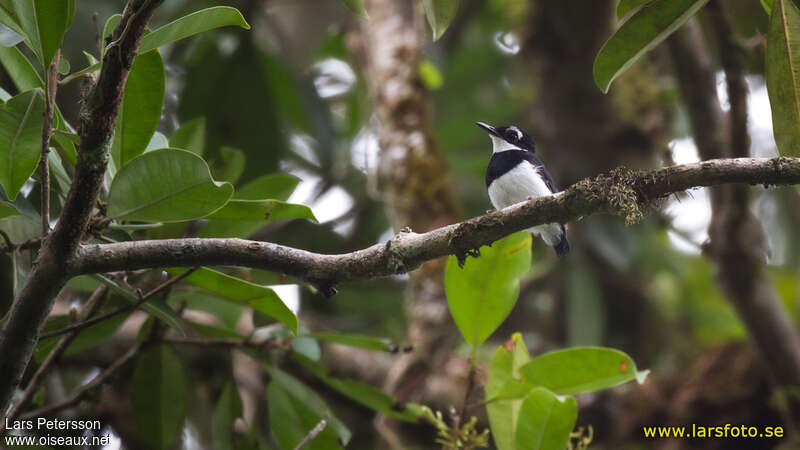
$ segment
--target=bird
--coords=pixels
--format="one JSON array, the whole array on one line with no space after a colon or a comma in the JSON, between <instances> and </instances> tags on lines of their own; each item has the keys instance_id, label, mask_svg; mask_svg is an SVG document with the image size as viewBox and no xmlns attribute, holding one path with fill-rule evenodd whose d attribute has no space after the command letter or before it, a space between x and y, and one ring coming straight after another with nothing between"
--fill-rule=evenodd
<instances>
[{"instance_id":1,"label":"bird","mask_svg":"<svg viewBox=\"0 0 800 450\"><path fill-rule=\"evenodd\" d=\"M483 122L476 122L476 125L488 133L493 145L493 152L487 168L485 180L489 198L495 209L499 210L513 204L539 197L548 196L558 192L558 187L542 161L535 153L535 142L525 131L514 125L494 127ZM549 246L553 247L558 257L566 255L570 249L565 227L559 223L550 223L529 228L530 232L541 237Z\"/></svg>"}]
</instances>

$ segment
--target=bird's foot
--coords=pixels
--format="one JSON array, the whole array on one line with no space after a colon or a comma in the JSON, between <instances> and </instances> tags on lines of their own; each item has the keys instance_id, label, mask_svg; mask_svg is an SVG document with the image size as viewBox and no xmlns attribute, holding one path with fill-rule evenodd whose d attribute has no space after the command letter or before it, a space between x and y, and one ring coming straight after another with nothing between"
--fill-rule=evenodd
<instances>
[{"instance_id":1,"label":"bird's foot","mask_svg":"<svg viewBox=\"0 0 800 450\"><path fill-rule=\"evenodd\" d=\"M495 209L487 209L486 212L486 214L489 214L496 211Z\"/></svg>"}]
</instances>

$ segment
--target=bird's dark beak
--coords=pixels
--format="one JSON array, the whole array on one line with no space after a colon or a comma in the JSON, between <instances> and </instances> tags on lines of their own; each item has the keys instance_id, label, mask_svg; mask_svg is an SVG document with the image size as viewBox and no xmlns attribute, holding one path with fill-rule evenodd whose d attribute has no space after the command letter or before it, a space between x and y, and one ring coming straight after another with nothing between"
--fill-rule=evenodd
<instances>
[{"instance_id":1,"label":"bird's dark beak","mask_svg":"<svg viewBox=\"0 0 800 450\"><path fill-rule=\"evenodd\" d=\"M475 124L490 134L499 137L498 133L495 127L494 127L483 122L476 122Z\"/></svg>"}]
</instances>

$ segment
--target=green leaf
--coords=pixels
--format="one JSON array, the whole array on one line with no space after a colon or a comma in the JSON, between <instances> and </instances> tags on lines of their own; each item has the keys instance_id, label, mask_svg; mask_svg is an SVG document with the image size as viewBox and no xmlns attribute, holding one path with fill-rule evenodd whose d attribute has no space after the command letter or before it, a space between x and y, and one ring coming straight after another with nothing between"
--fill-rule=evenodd
<instances>
[{"instance_id":1,"label":"green leaf","mask_svg":"<svg viewBox=\"0 0 800 450\"><path fill-rule=\"evenodd\" d=\"M36 70L18 48L14 47L6 47L0 46L0 62L19 91L23 92L38 88L44 88L44 82L39 76Z\"/></svg>"},{"instance_id":2,"label":"green leaf","mask_svg":"<svg viewBox=\"0 0 800 450\"><path fill-rule=\"evenodd\" d=\"M551 392L543 388L535 388L523 401L519 412L518 423L515 435L516 447L520 449L531 450L564 450L567 446L572 431L577 419L577 403L573 397L567 397L563 399L559 399Z\"/></svg>"},{"instance_id":3,"label":"green leaf","mask_svg":"<svg viewBox=\"0 0 800 450\"><path fill-rule=\"evenodd\" d=\"M227 181L234 184L241 176L244 171L246 158L242 150L230 147L224 146L219 149L221 160L219 164L215 164L212 168L212 172L215 178L223 181Z\"/></svg>"},{"instance_id":4,"label":"green leaf","mask_svg":"<svg viewBox=\"0 0 800 450\"><path fill-rule=\"evenodd\" d=\"M295 315L272 289L243 280L205 267L202 267L186 277L185 281L208 290L236 303L249 306L262 313L274 318L289 327L293 333L297 333L297 319ZM169 273L176 275L185 272L186 269L179 269L168 269Z\"/></svg>"},{"instance_id":5,"label":"green leaf","mask_svg":"<svg viewBox=\"0 0 800 450\"><path fill-rule=\"evenodd\" d=\"M165 135L157 131L152 135L152 136L144 151L144 152L148 152L161 149L170 147L168 140Z\"/></svg>"},{"instance_id":6,"label":"green leaf","mask_svg":"<svg viewBox=\"0 0 800 450\"><path fill-rule=\"evenodd\" d=\"M182 333L183 331L181 319L163 299L150 299L140 307L153 316L158 318L168 325ZM137 295L122 287L113 280L103 275L92 275L94 277L110 287L112 291L120 295L128 301L135 304L139 299Z\"/></svg>"},{"instance_id":7,"label":"green leaf","mask_svg":"<svg viewBox=\"0 0 800 450\"><path fill-rule=\"evenodd\" d=\"M629 19L608 39L600 50L595 60L593 69L595 82L603 92L607 92L613 80L640 58L644 54L656 46L681 26L709 1L707 0L671 0L667 1L658 1L638 11Z\"/></svg>"},{"instance_id":8,"label":"green leaf","mask_svg":"<svg viewBox=\"0 0 800 450\"><path fill-rule=\"evenodd\" d=\"M526 381L536 386L542 386L560 395L567 395L594 391L611 387L635 379L641 384L649 371L639 372L632 358L623 352L614 349L598 347L575 347L546 353L535 358L521 368L521 372Z\"/></svg>"},{"instance_id":9,"label":"green leaf","mask_svg":"<svg viewBox=\"0 0 800 450\"><path fill-rule=\"evenodd\" d=\"M233 192L232 184L213 181L208 167L203 159L190 152L177 149L162 149L146 153L132 160L117 173L109 190L108 205L108 215L115 219L133 220L149 222L176 222L196 219L209 215L226 204Z\"/></svg>"},{"instance_id":10,"label":"green leaf","mask_svg":"<svg viewBox=\"0 0 800 450\"><path fill-rule=\"evenodd\" d=\"M457 257L449 256L445 276L445 288L449 307L454 320L465 339L470 345L479 346L503 322L511 311L518 298L520 277L529 270L531 261L531 236L529 232L523 231L506 237L493 243L491 247L485 246L480 248L480 258L468 257L463 268L459 268Z\"/></svg>"},{"instance_id":11,"label":"green leaf","mask_svg":"<svg viewBox=\"0 0 800 450\"><path fill-rule=\"evenodd\" d=\"M9 199L13 201L21 188L37 167L41 152L42 119L44 108L44 98L40 90L33 90L19 94L0 106L0 183L3 187Z\"/></svg>"},{"instance_id":12,"label":"green leaf","mask_svg":"<svg viewBox=\"0 0 800 450\"><path fill-rule=\"evenodd\" d=\"M13 0L16 15L27 38L27 42L39 59L43 67L48 67L56 52L61 46L72 12L70 2L63 0Z\"/></svg>"},{"instance_id":13,"label":"green leaf","mask_svg":"<svg viewBox=\"0 0 800 450\"><path fill-rule=\"evenodd\" d=\"M297 185L301 180L293 175L285 173L276 173L262 176L248 183L234 193L234 199L251 200L274 199L283 201L287 200Z\"/></svg>"},{"instance_id":14,"label":"green leaf","mask_svg":"<svg viewBox=\"0 0 800 450\"><path fill-rule=\"evenodd\" d=\"M225 386L212 416L212 436L213 448L217 450L233 450L233 426L235 419L242 415L242 403L237 389L233 382L228 382Z\"/></svg>"},{"instance_id":15,"label":"green leaf","mask_svg":"<svg viewBox=\"0 0 800 450\"><path fill-rule=\"evenodd\" d=\"M267 386L267 407L270 426L269 430L275 439L280 449L294 449L306 436L325 416L318 413L311 407L295 397L282 385L273 381ZM329 424L304 448L311 450L341 449L342 447L337 441L337 434Z\"/></svg>"},{"instance_id":16,"label":"green leaf","mask_svg":"<svg viewBox=\"0 0 800 450\"><path fill-rule=\"evenodd\" d=\"M135 59L126 83L122 100L116 122L113 142L111 153L117 168L121 168L134 158L143 153L156 129L161 117L165 88L165 75L163 61L158 51L153 51L137 55Z\"/></svg>"},{"instance_id":17,"label":"green leaf","mask_svg":"<svg viewBox=\"0 0 800 450\"><path fill-rule=\"evenodd\" d=\"M238 26L249 31L250 26L238 10L234 8L225 6L209 7L189 14L159 28L143 37L138 52L143 53L197 34L217 28L227 26Z\"/></svg>"},{"instance_id":18,"label":"green leaf","mask_svg":"<svg viewBox=\"0 0 800 450\"><path fill-rule=\"evenodd\" d=\"M11 203L0 199L0 219L12 216L19 215L20 213L18 209Z\"/></svg>"},{"instance_id":19,"label":"green leaf","mask_svg":"<svg viewBox=\"0 0 800 450\"><path fill-rule=\"evenodd\" d=\"M317 222L317 221L312 211L308 206L300 204L292 204L277 200L230 200L225 206L209 216L208 220L252 221L261 221L285 219L295 219L302 218Z\"/></svg>"},{"instance_id":20,"label":"green leaf","mask_svg":"<svg viewBox=\"0 0 800 450\"><path fill-rule=\"evenodd\" d=\"M22 28L18 14L16 13L16 9L14 5L14 0L0 0L0 23L8 27L17 33L24 36L25 32Z\"/></svg>"},{"instance_id":21,"label":"green leaf","mask_svg":"<svg viewBox=\"0 0 800 450\"><path fill-rule=\"evenodd\" d=\"M205 140L205 117L200 117L185 122L169 137L169 145L174 148L178 148L187 150L200 156L204 154Z\"/></svg>"},{"instance_id":22,"label":"green leaf","mask_svg":"<svg viewBox=\"0 0 800 450\"><path fill-rule=\"evenodd\" d=\"M514 439L518 413L522 400L492 400L499 396L506 384L516 379L521 379L519 368L531 360L529 354L520 334L516 332L505 346L498 347L491 361L485 389L485 397L491 402L486 405L493 438L498 450L512 450L516 448ZM511 351L507 350L510 345Z\"/></svg>"},{"instance_id":23,"label":"green leaf","mask_svg":"<svg viewBox=\"0 0 800 450\"><path fill-rule=\"evenodd\" d=\"M139 430L140 437L150 446L156 449L169 449L174 446L181 434L187 411L188 381L182 365L177 354L170 347L163 345L154 345L146 348L138 358L137 365L131 381L131 401L135 422Z\"/></svg>"},{"instance_id":24,"label":"green leaf","mask_svg":"<svg viewBox=\"0 0 800 450\"><path fill-rule=\"evenodd\" d=\"M336 391L368 408L393 418L410 422L416 422L419 416L418 411L406 409L393 397L373 386L356 380L331 377L323 366L302 355L295 355L295 359L305 368L311 372L326 384Z\"/></svg>"},{"instance_id":25,"label":"green leaf","mask_svg":"<svg viewBox=\"0 0 800 450\"><path fill-rule=\"evenodd\" d=\"M384 338L376 338L369 336L354 334L330 333L308 333L300 335L310 337L327 342L336 343L344 345L378 351L396 351L398 345L392 344L391 340Z\"/></svg>"},{"instance_id":26,"label":"green leaf","mask_svg":"<svg viewBox=\"0 0 800 450\"><path fill-rule=\"evenodd\" d=\"M343 4L352 11L362 17L366 18L367 14L364 5L364 0L342 0Z\"/></svg>"},{"instance_id":27,"label":"green leaf","mask_svg":"<svg viewBox=\"0 0 800 450\"><path fill-rule=\"evenodd\" d=\"M327 416L330 418L328 427L334 430L339 437L339 441L345 446L350 441L351 433L348 429L333 413L321 397L307 386L289 374L273 366L266 364L262 364L271 377L270 385L277 384L287 393L301 404L307 406L317 417L321 418ZM320 420L318 420L305 430L303 436Z\"/></svg>"},{"instance_id":28,"label":"green leaf","mask_svg":"<svg viewBox=\"0 0 800 450\"><path fill-rule=\"evenodd\" d=\"M458 0L423 0L422 3L428 23L432 31L433 36L433 40L438 40L444 33L454 17L458 8Z\"/></svg>"},{"instance_id":29,"label":"green leaf","mask_svg":"<svg viewBox=\"0 0 800 450\"><path fill-rule=\"evenodd\" d=\"M768 16L772 15L771 14L772 9L774 1L775 0L760 0L762 7Z\"/></svg>"},{"instance_id":30,"label":"green leaf","mask_svg":"<svg viewBox=\"0 0 800 450\"><path fill-rule=\"evenodd\" d=\"M230 200L224 207L208 217L208 221L201 232L201 237L248 237L270 221L284 219L298 219L302 218L317 222L310 208L304 205L286 203L278 200Z\"/></svg>"},{"instance_id":31,"label":"green leaf","mask_svg":"<svg viewBox=\"0 0 800 450\"><path fill-rule=\"evenodd\" d=\"M418 71L421 79L426 88L430 90L438 90L443 85L443 78L441 73L435 65L427 59L420 62L418 67Z\"/></svg>"},{"instance_id":32,"label":"green leaf","mask_svg":"<svg viewBox=\"0 0 800 450\"><path fill-rule=\"evenodd\" d=\"M621 19L629 13L634 10L648 3L653 2L653 0L620 0L617 6L616 13L618 19Z\"/></svg>"},{"instance_id":33,"label":"green leaf","mask_svg":"<svg viewBox=\"0 0 800 450\"><path fill-rule=\"evenodd\" d=\"M769 26L766 54L765 76L771 108L775 140L780 154L784 156L800 156L800 10L795 2L788 0L774 0Z\"/></svg>"}]
</instances>

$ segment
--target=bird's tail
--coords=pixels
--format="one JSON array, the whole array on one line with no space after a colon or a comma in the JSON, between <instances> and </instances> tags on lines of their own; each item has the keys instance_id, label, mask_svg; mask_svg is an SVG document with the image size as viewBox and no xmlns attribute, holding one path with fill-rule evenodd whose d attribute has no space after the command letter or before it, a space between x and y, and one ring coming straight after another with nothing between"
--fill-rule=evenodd
<instances>
[{"instance_id":1,"label":"bird's tail","mask_svg":"<svg viewBox=\"0 0 800 450\"><path fill-rule=\"evenodd\" d=\"M540 235L545 242L555 250L557 256L561 257L565 255L569 252L570 248L566 233L566 229L563 225L556 223L550 223L552 224L540 225L529 230L537 235Z\"/></svg>"},{"instance_id":2,"label":"bird's tail","mask_svg":"<svg viewBox=\"0 0 800 450\"><path fill-rule=\"evenodd\" d=\"M563 225L561 227L561 233L558 242L553 247L558 257L563 257L569 252L570 248L569 241L568 242L566 231Z\"/></svg>"}]
</instances>

